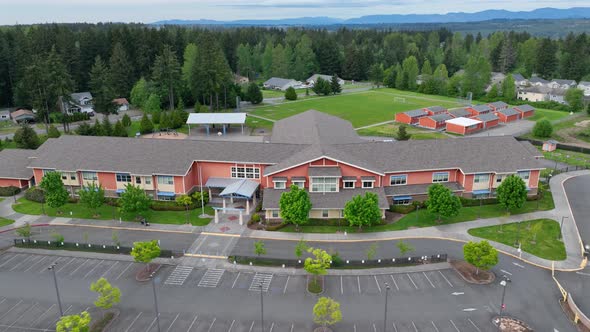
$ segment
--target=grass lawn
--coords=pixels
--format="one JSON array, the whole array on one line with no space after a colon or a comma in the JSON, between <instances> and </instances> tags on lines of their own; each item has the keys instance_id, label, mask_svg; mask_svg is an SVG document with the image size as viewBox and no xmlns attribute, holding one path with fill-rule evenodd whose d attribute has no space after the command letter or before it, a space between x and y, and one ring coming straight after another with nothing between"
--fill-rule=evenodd
<instances>
[{"instance_id":1,"label":"grass lawn","mask_svg":"<svg viewBox=\"0 0 590 332\"><path fill-rule=\"evenodd\" d=\"M269 121L258 118L250 117L246 117L246 126L249 128L261 128L270 129L272 128L274 123Z\"/></svg>"},{"instance_id":2,"label":"grass lawn","mask_svg":"<svg viewBox=\"0 0 590 332\"><path fill-rule=\"evenodd\" d=\"M522 136L524 137L533 139L544 140L553 139L563 143L567 143L571 141L566 134L564 136L564 132L568 131L579 132L585 129L582 127L577 127L575 124L579 122L590 120L590 116L585 115L575 114L571 116L566 112L562 112L567 114L568 118L562 121L553 124L553 132L550 138L540 138L533 135L532 132ZM557 111L551 111L554 112L559 112ZM534 117L528 118L533 119Z\"/></svg>"},{"instance_id":3,"label":"grass lawn","mask_svg":"<svg viewBox=\"0 0 590 332\"><path fill-rule=\"evenodd\" d=\"M549 152L543 152L544 158L550 160L566 163L575 166L590 166L590 155L584 153L565 150L557 149L555 151Z\"/></svg>"},{"instance_id":4,"label":"grass lawn","mask_svg":"<svg viewBox=\"0 0 590 332\"><path fill-rule=\"evenodd\" d=\"M366 128L358 130L357 133L362 136L374 136L395 137L397 133L400 123L390 123L388 124ZM411 140L441 139L446 139L450 137L439 132L432 131L419 128L411 126L407 126L407 132L412 135Z\"/></svg>"},{"instance_id":5,"label":"grass lawn","mask_svg":"<svg viewBox=\"0 0 590 332\"><path fill-rule=\"evenodd\" d=\"M15 221L11 219L7 219L2 217L0 217L0 227L3 227L14 223Z\"/></svg>"},{"instance_id":6,"label":"grass lawn","mask_svg":"<svg viewBox=\"0 0 590 332\"><path fill-rule=\"evenodd\" d=\"M470 235L502 243L506 245L518 247L515 243L520 240L522 250L539 257L550 260L566 260L566 253L564 243L558 239L560 236L560 228L558 222L550 219L538 219L517 223L513 223L502 225L468 229Z\"/></svg>"},{"instance_id":7,"label":"grass lawn","mask_svg":"<svg viewBox=\"0 0 590 332\"><path fill-rule=\"evenodd\" d=\"M91 219L108 220L113 219L113 206L104 205L97 210L98 217L94 219L94 212L88 209L81 204L68 203L59 209L64 213L58 216L87 219ZM186 211L157 211L149 209L144 215L148 222L152 223L169 224L184 224L186 221ZM42 207L40 203L29 201L24 198L20 198L17 204L13 204L13 209L17 212L25 214L36 215L41 215L42 211ZM210 222L211 218L205 218L203 219L198 217L201 213L201 208L189 211L191 225L200 226L206 225ZM124 221L134 221L136 215L130 215L122 214L115 210L115 217L117 220L120 216ZM45 205L45 211L48 216L57 216L57 209L51 208ZM209 206L205 206L205 213L209 215L214 215L214 210Z\"/></svg>"},{"instance_id":8,"label":"grass lawn","mask_svg":"<svg viewBox=\"0 0 590 332\"><path fill-rule=\"evenodd\" d=\"M363 228L362 232L375 232L405 230L411 228L418 228L449 224L475 220L479 218L483 219L506 216L505 210L501 208L496 204L472 207L463 207L457 216L448 218L441 218L441 222L437 222L436 216L423 209L407 214L398 221L393 223ZM333 233L346 231L350 233L354 233L359 231L357 227L344 226L340 227L336 226L300 226L301 232L308 233ZM553 198L550 191L546 191L543 198L539 202L539 210L550 210L554 208ZM512 211L511 214L519 214L537 211L537 201L526 201L522 208ZM296 232L294 225L289 225L280 229L281 232ZM347 225L344 220L342 225Z\"/></svg>"},{"instance_id":9,"label":"grass lawn","mask_svg":"<svg viewBox=\"0 0 590 332\"><path fill-rule=\"evenodd\" d=\"M560 120L564 118L569 116L568 112L554 110L546 109L535 109L535 114L531 117L526 119L532 121L536 121L542 119L546 119L552 122L558 120Z\"/></svg>"},{"instance_id":10,"label":"grass lawn","mask_svg":"<svg viewBox=\"0 0 590 332\"><path fill-rule=\"evenodd\" d=\"M14 140L10 140L7 144L6 141L3 141L2 144L2 148L7 149L16 149L18 148L15 141ZM47 135L42 134L38 134L41 144L43 144L47 139Z\"/></svg>"},{"instance_id":11,"label":"grass lawn","mask_svg":"<svg viewBox=\"0 0 590 332\"><path fill-rule=\"evenodd\" d=\"M254 110L252 114L275 120L282 119L308 110L313 109L340 117L351 122L354 128L381 122L393 120L396 113L436 105L447 107L456 107L461 106L453 98L425 95L390 89L379 89L354 93L333 96L312 98L299 101L287 102L271 106L263 106ZM406 102L394 102L395 97L404 97Z\"/></svg>"}]
</instances>

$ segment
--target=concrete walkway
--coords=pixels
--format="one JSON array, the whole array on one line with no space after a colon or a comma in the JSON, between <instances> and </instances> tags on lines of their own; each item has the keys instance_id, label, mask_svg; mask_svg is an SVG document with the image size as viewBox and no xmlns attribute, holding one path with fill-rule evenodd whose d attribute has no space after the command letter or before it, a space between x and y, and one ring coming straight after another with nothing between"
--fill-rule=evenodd
<instances>
[{"instance_id":1,"label":"concrete walkway","mask_svg":"<svg viewBox=\"0 0 590 332\"><path fill-rule=\"evenodd\" d=\"M8 197L0 203L0 215L7 218L16 220L15 224L0 228L1 233L23 225L27 222L31 224L78 225L105 228L186 233L200 234L202 232L225 235L225 227L231 227L231 233L243 238L247 238L298 241L302 238L308 241L323 242L342 242L383 241L404 238L423 238L442 239L461 242L481 240L466 233L472 228L504 224L542 218L549 218L559 222L564 216L563 235L567 256L567 260L555 262L555 268L559 270L578 270L583 259L581 239L564 190L563 183L568 179L577 176L590 174L589 170L563 173L553 177L550 184L556 209L502 217L485 219L446 225L397 231L356 234L311 234L258 231L248 229L244 226L238 226L236 221L223 220L220 224L211 223L207 226L153 224L148 228L137 223L101 220L89 220L58 217L23 215L12 210L13 198ZM541 267L550 269L554 262L523 252L518 252L517 248L493 242L494 246L503 252L531 264Z\"/></svg>"}]
</instances>

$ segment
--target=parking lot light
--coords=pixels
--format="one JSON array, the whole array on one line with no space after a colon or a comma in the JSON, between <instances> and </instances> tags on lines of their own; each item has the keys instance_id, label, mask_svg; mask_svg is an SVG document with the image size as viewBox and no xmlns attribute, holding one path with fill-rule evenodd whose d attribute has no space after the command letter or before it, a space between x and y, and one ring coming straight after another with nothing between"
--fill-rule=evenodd
<instances>
[{"instance_id":1,"label":"parking lot light","mask_svg":"<svg viewBox=\"0 0 590 332\"><path fill-rule=\"evenodd\" d=\"M62 317L64 315L61 301L59 290L57 282L57 278L56 274L55 267L57 264L58 263L54 263L48 267L48 270L52 271L57 298L59 310L60 312L60 317Z\"/></svg>"},{"instance_id":2,"label":"parking lot light","mask_svg":"<svg viewBox=\"0 0 590 332\"><path fill-rule=\"evenodd\" d=\"M390 288L389 284L387 283L385 283L385 290L386 288L385 297L385 303L384 316L383 327L383 331L386 332L387 330L387 320L388 302L388 295Z\"/></svg>"},{"instance_id":3,"label":"parking lot light","mask_svg":"<svg viewBox=\"0 0 590 332\"><path fill-rule=\"evenodd\" d=\"M156 288L155 272L153 272L150 276L152 283L153 292L155 309L156 315L157 324L158 332L161 332L159 315L158 302Z\"/></svg>"}]
</instances>

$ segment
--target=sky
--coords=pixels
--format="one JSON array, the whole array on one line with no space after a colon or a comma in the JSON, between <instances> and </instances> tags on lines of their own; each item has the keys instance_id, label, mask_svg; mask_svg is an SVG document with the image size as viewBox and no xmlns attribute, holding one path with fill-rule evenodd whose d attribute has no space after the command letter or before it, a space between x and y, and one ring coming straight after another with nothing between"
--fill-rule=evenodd
<instances>
[{"instance_id":1,"label":"sky","mask_svg":"<svg viewBox=\"0 0 590 332\"><path fill-rule=\"evenodd\" d=\"M588 6L588 0L517 0L348 0L187 0L0 0L0 25L58 22L138 22L149 23L160 20L171 19L182 19L191 20L202 19L225 20L248 19L272 19L302 17L328 16L338 18L350 18L376 14L425 14L455 12L475 12L488 9L504 9L513 11L528 10L545 7L564 8Z\"/></svg>"}]
</instances>

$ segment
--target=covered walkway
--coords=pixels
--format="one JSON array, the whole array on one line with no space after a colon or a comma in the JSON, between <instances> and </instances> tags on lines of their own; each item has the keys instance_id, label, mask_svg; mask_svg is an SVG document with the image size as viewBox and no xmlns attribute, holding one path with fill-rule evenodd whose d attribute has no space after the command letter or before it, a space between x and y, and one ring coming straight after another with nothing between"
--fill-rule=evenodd
<instances>
[{"instance_id":1,"label":"covered walkway","mask_svg":"<svg viewBox=\"0 0 590 332\"><path fill-rule=\"evenodd\" d=\"M252 207L256 207L256 193L259 186L258 182L246 179L222 178L210 177L205 185L208 188L210 200L213 201L213 190L221 191L216 195L222 199L222 208L215 208L215 223L219 223L219 218L218 213L239 213L239 224L243 225L243 214L249 215ZM244 200L246 205L245 208L235 207L233 202L236 200ZM229 199L229 205L226 199ZM252 206L250 203L252 200Z\"/></svg>"},{"instance_id":2,"label":"covered walkway","mask_svg":"<svg viewBox=\"0 0 590 332\"><path fill-rule=\"evenodd\" d=\"M188 118L186 123L187 123L189 130L189 137L191 132L191 125L199 125L205 127L207 135L208 137L210 134L210 126L221 125L222 127L222 135L226 135L227 129L230 125L240 125L241 127L242 134L244 134L244 126L246 119L246 113L191 113Z\"/></svg>"}]
</instances>

